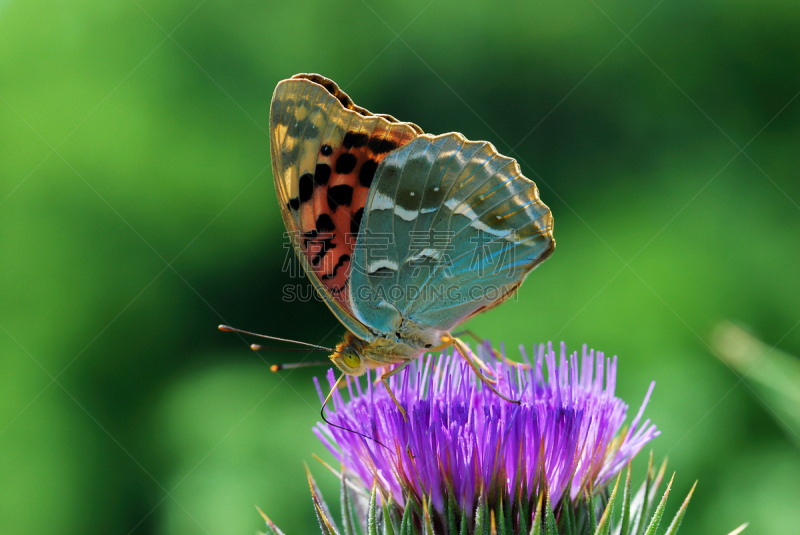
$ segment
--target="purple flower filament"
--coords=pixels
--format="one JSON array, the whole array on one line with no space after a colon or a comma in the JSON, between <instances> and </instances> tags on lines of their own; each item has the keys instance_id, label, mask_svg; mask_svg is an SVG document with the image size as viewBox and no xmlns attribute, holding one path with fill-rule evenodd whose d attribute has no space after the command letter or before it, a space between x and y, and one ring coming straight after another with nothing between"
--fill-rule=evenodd
<instances>
[{"instance_id":1,"label":"purple flower filament","mask_svg":"<svg viewBox=\"0 0 800 535\"><path fill-rule=\"evenodd\" d=\"M576 352L568 355L563 343L558 357L550 344L538 346L532 366L521 349L527 367L485 358L490 352L478 347L479 356L496 371L498 390L510 398L523 400L518 405L503 400L484 386L461 357L451 355L425 356L391 379L390 386L408 415L407 423L381 384L373 385L376 375L368 373L366 388L359 381L347 379L350 401L346 402L338 390L332 397L333 409L327 416L332 423L374 438L388 449L357 434L319 423L314 432L334 456L369 488L375 480L401 507L408 494L419 502L426 497L440 513L448 492L469 515L482 492L491 503L503 496L532 501L538 496L542 470L554 505L567 492L573 500L584 491L600 488L616 475L643 446L659 434L649 420L640 421L655 383L651 383L640 409L626 431L622 431L628 406L614 395L616 376L616 357L607 360L601 352L588 351L584 345L581 359ZM336 379L331 369L327 379L332 386Z\"/></svg>"}]
</instances>

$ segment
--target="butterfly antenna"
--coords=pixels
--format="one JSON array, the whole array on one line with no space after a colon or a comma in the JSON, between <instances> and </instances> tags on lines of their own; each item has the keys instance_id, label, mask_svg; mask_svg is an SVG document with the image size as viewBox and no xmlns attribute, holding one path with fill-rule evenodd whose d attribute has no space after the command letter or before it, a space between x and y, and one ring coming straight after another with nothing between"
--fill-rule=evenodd
<instances>
[{"instance_id":1,"label":"butterfly antenna","mask_svg":"<svg viewBox=\"0 0 800 535\"><path fill-rule=\"evenodd\" d=\"M345 431L354 433L362 437L375 442L386 449L391 452L391 450L381 442L374 438L361 433L357 431L346 428L333 423L326 419L324 412L327 404L341 381L345 377L346 373L342 373L333 386L323 403L320 413L322 420L328 425Z\"/></svg>"},{"instance_id":2,"label":"butterfly antenna","mask_svg":"<svg viewBox=\"0 0 800 535\"><path fill-rule=\"evenodd\" d=\"M276 372L286 369L290 369L323 365L329 365L331 361L311 361L307 362L274 364L270 367L271 371ZM264 346L257 344L251 344L250 348L254 351L258 351L263 349L267 350L282 351L305 352L307 353L311 351L323 351L328 352L327 350L317 349L284 348L279 348Z\"/></svg>"},{"instance_id":3,"label":"butterfly antenna","mask_svg":"<svg viewBox=\"0 0 800 535\"><path fill-rule=\"evenodd\" d=\"M272 365L270 369L274 372L278 372L282 370L306 367L319 366L329 365L331 361L313 361L311 362L288 363L282 364L276 364Z\"/></svg>"},{"instance_id":4,"label":"butterfly antenna","mask_svg":"<svg viewBox=\"0 0 800 535\"><path fill-rule=\"evenodd\" d=\"M269 346L265 346L260 344L251 344L250 347L253 351L257 351L266 350L270 351L291 352L302 352L306 353L311 352L324 352L329 353L332 351L328 349L322 349L290 348L282 348Z\"/></svg>"},{"instance_id":5,"label":"butterfly antenna","mask_svg":"<svg viewBox=\"0 0 800 535\"><path fill-rule=\"evenodd\" d=\"M331 352L335 351L334 349L314 344L293 340L270 336L251 332L224 325L219 325L219 330L226 332L235 332L259 337L272 340L292 343L314 348L317 350L322 350Z\"/></svg>"}]
</instances>

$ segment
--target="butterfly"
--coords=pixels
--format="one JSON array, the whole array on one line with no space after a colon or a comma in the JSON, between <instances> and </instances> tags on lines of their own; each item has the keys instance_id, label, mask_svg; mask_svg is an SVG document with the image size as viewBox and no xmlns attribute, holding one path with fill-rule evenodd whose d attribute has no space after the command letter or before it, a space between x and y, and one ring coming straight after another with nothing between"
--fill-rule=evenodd
<instances>
[{"instance_id":1,"label":"butterfly","mask_svg":"<svg viewBox=\"0 0 800 535\"><path fill-rule=\"evenodd\" d=\"M553 253L553 215L540 199L536 184L522 175L516 160L500 155L489 141L468 141L460 133L426 134L417 125L383 114L374 114L359 106L331 80L317 74L299 74L278 83L271 102L270 129L273 175L281 213L294 249L313 286L348 332L329 357L343 375L360 376L368 369L391 368L380 377L388 390L387 378L424 353L454 346L491 389L493 381L478 370L487 370L451 330L460 323L503 302L513 294L530 272Z\"/></svg>"}]
</instances>

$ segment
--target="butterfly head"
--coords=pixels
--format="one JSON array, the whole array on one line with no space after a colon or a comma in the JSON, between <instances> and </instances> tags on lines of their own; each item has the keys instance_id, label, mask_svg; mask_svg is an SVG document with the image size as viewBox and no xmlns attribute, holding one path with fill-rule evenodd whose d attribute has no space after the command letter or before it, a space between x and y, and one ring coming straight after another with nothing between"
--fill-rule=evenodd
<instances>
[{"instance_id":1,"label":"butterfly head","mask_svg":"<svg viewBox=\"0 0 800 535\"><path fill-rule=\"evenodd\" d=\"M368 368L367 361L362 354L363 342L352 334L348 332L345 337L344 342L338 343L334 352L330 357L331 361L343 372L349 375L358 376L363 375Z\"/></svg>"}]
</instances>

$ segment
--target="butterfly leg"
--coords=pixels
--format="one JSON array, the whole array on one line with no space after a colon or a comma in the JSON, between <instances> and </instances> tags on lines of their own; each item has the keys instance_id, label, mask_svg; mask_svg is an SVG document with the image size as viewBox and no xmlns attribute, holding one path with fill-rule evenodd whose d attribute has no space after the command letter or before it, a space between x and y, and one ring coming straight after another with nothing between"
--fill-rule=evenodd
<instances>
[{"instance_id":1,"label":"butterfly leg","mask_svg":"<svg viewBox=\"0 0 800 535\"><path fill-rule=\"evenodd\" d=\"M398 365L393 369L381 375L380 380L384 385L392 400L393 400L400 412L403 417L404 421L408 422L407 416L405 411L396 398L391 389L389 385L388 378L398 373L406 367L410 362L412 361L408 360Z\"/></svg>"},{"instance_id":2,"label":"butterfly leg","mask_svg":"<svg viewBox=\"0 0 800 535\"><path fill-rule=\"evenodd\" d=\"M471 358L469 349L459 338L451 338L453 345L470 366L479 379L494 393L503 399L509 402L519 404L522 400L515 400L508 397L501 393L495 388L496 380L492 380L483 375L480 370L478 365L475 360L481 361Z\"/></svg>"},{"instance_id":3,"label":"butterfly leg","mask_svg":"<svg viewBox=\"0 0 800 535\"><path fill-rule=\"evenodd\" d=\"M485 342L485 340L479 337L474 331L467 329L455 333L451 336L457 337L465 335L471 338L478 344L483 345ZM491 351L494 356L499 360L504 360L504 359L501 353L493 347L490 346Z\"/></svg>"},{"instance_id":4,"label":"butterfly leg","mask_svg":"<svg viewBox=\"0 0 800 535\"><path fill-rule=\"evenodd\" d=\"M456 344L456 342L461 343L464 348L465 344L454 335L448 334L442 337L443 345L436 348L432 348L430 351L442 350L448 347ZM471 365L474 363L490 376L494 376L495 372L490 368L481 360L475 356L472 360ZM484 376L482 380L492 382L496 382L494 379Z\"/></svg>"},{"instance_id":5,"label":"butterfly leg","mask_svg":"<svg viewBox=\"0 0 800 535\"><path fill-rule=\"evenodd\" d=\"M528 370L533 368L528 364L512 360L507 357L502 353L493 347L490 347L492 353L495 358L507 364L514 365L518 365L523 367L523 369ZM480 344L483 344L485 341L472 331L467 329L453 334L454 338L463 335L468 336Z\"/></svg>"}]
</instances>

